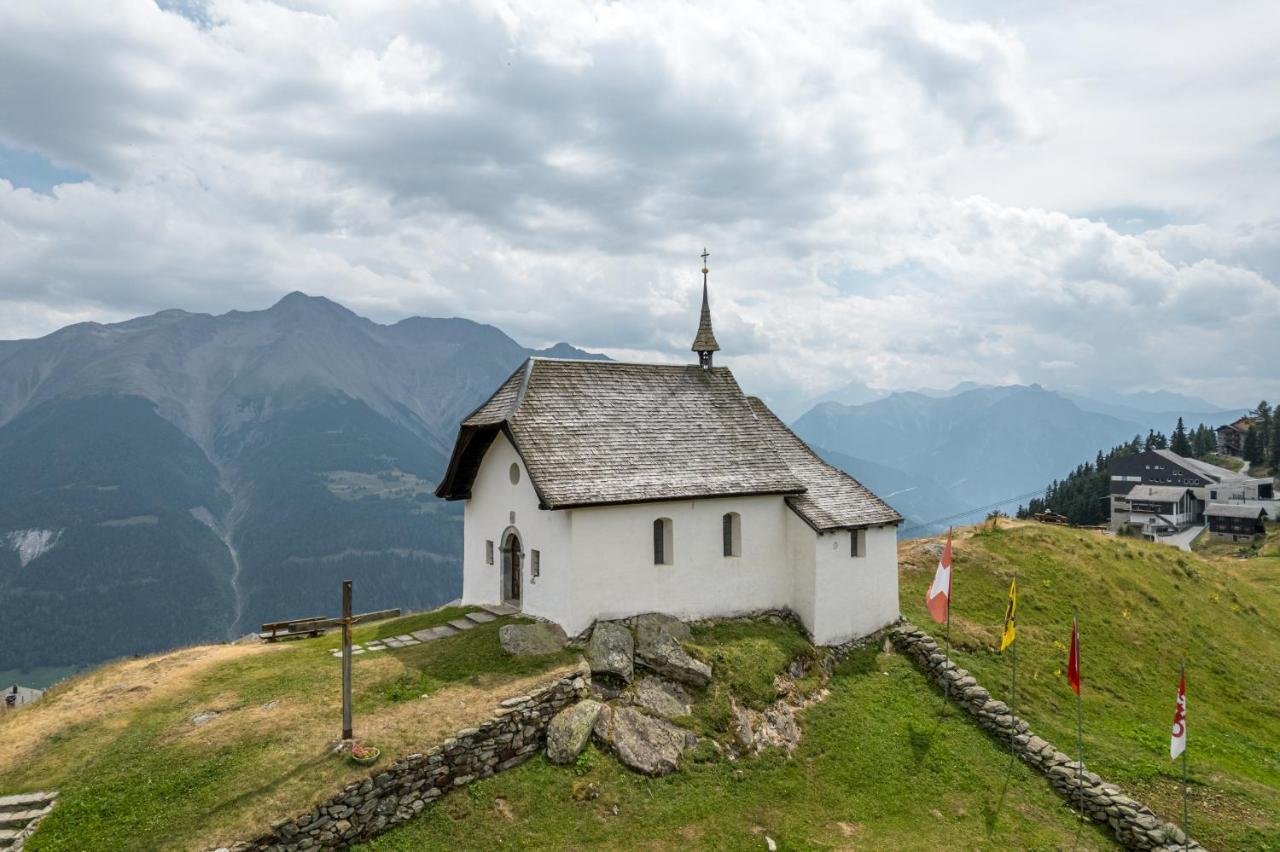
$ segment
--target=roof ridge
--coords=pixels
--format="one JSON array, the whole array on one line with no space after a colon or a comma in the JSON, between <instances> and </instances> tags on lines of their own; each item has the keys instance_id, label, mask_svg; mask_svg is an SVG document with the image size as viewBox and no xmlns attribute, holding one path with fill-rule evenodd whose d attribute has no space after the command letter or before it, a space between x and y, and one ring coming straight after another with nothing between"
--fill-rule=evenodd
<instances>
[{"instance_id":1,"label":"roof ridge","mask_svg":"<svg viewBox=\"0 0 1280 852\"><path fill-rule=\"evenodd\" d=\"M659 362L632 361L613 359L608 360L538 356L529 356L529 360L552 363L569 364L579 364L597 366L635 366L674 369L702 369L699 365L680 362L665 363ZM731 369L726 366L718 366L711 369L719 371L727 371Z\"/></svg>"}]
</instances>

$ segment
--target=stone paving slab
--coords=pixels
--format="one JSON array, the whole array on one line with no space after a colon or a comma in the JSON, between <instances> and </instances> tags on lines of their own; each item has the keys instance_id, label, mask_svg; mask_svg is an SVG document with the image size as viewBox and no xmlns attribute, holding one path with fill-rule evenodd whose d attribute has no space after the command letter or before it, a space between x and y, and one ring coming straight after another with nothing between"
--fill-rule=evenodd
<instances>
[{"instance_id":1,"label":"stone paving slab","mask_svg":"<svg viewBox=\"0 0 1280 852\"><path fill-rule=\"evenodd\" d=\"M11 810L17 806L43 805L56 797L56 793L41 792L7 795L0 798L0 809Z\"/></svg>"},{"instance_id":2,"label":"stone paving slab","mask_svg":"<svg viewBox=\"0 0 1280 852\"><path fill-rule=\"evenodd\" d=\"M484 610L477 610L466 614L464 618L478 624L482 624L496 620L498 616Z\"/></svg>"},{"instance_id":3,"label":"stone paving slab","mask_svg":"<svg viewBox=\"0 0 1280 852\"><path fill-rule=\"evenodd\" d=\"M410 634L413 637L421 642L426 642L438 637L432 632L434 628L429 628L416 631Z\"/></svg>"},{"instance_id":4,"label":"stone paving slab","mask_svg":"<svg viewBox=\"0 0 1280 852\"><path fill-rule=\"evenodd\" d=\"M503 616L515 614L519 611L510 605L504 604L499 604L495 605L487 604L480 607L484 610L496 616Z\"/></svg>"},{"instance_id":5,"label":"stone paving slab","mask_svg":"<svg viewBox=\"0 0 1280 852\"><path fill-rule=\"evenodd\" d=\"M449 625L460 631L472 629L475 625L475 622L470 621L465 618L461 618L448 622Z\"/></svg>"}]
</instances>

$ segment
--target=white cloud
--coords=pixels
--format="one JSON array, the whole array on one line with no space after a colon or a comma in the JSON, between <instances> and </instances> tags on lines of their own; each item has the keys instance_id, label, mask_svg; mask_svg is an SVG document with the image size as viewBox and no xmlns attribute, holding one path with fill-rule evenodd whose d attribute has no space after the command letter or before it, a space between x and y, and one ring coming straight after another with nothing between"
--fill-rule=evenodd
<instances>
[{"instance_id":1,"label":"white cloud","mask_svg":"<svg viewBox=\"0 0 1280 852\"><path fill-rule=\"evenodd\" d=\"M0 143L92 176L42 195L0 179L0 336L37 335L83 317L106 321L169 307L213 311L264 306L293 288L331 297L383 321L414 313L470 316L537 344L563 339L630 357L684 359L695 321L698 250L712 249L712 298L723 355L749 387L783 401L858 380L877 386L943 385L966 379L1127 388L1161 386L1224 399L1280 394L1276 321L1280 316L1280 226L1262 201L1276 196L1280 129L1271 16L1174 8L1155 32L1147 15L1084 5L1054 16L1036 8L1010 20L977 6L961 20L916 1L783 8L773 4L270 3L233 0L163 9L146 2L13 4L0 13L0 78L22 83L0 89ZM1212 50L1184 51L1208 26L1218 35Z\"/></svg>"}]
</instances>

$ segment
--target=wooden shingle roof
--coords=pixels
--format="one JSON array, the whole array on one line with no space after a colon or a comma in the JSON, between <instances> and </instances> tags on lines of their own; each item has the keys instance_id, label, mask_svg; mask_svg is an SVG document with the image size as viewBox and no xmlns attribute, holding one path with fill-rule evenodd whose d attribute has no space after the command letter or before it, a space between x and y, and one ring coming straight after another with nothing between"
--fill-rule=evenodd
<instances>
[{"instance_id":1,"label":"wooden shingle roof","mask_svg":"<svg viewBox=\"0 0 1280 852\"><path fill-rule=\"evenodd\" d=\"M899 513L848 474L824 462L759 399L751 396L749 402L769 436L775 449L805 486L804 493L787 497L787 502L795 512L817 531L863 527L871 525L896 524L903 520Z\"/></svg>"},{"instance_id":2,"label":"wooden shingle roof","mask_svg":"<svg viewBox=\"0 0 1280 852\"><path fill-rule=\"evenodd\" d=\"M1267 514L1265 507L1255 504L1230 504L1210 503L1204 511L1205 516L1256 519Z\"/></svg>"},{"instance_id":3,"label":"wooden shingle roof","mask_svg":"<svg viewBox=\"0 0 1280 852\"><path fill-rule=\"evenodd\" d=\"M489 399L463 421L448 471L436 494L449 499L467 498L485 451L498 433L505 434L519 452L544 508L557 509L594 505L763 494L786 495L793 510L818 530L901 522L901 517L852 478L820 461L760 400L746 397L728 368L530 358Z\"/></svg>"},{"instance_id":4,"label":"wooden shingle roof","mask_svg":"<svg viewBox=\"0 0 1280 852\"><path fill-rule=\"evenodd\" d=\"M484 450L499 431L507 435L520 454L545 508L737 495L799 493L804 488L775 451L731 372L725 368L532 358L514 374L484 404L463 421L449 470L436 493L451 500L467 497Z\"/></svg>"}]
</instances>

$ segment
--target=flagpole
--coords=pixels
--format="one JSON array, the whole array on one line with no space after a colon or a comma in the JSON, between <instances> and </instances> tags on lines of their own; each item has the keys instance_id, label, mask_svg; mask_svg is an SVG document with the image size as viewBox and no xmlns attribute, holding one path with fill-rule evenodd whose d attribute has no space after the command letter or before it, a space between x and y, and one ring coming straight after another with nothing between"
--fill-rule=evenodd
<instances>
[{"instance_id":1,"label":"flagpole","mask_svg":"<svg viewBox=\"0 0 1280 852\"><path fill-rule=\"evenodd\" d=\"M1017 657L1017 644L1016 636L1011 646L1013 650L1012 659L1010 705L1010 716L1016 718L1016 679ZM1011 764L1016 758L1016 727L1011 730L1010 739L1010 748ZM1012 626L1016 631L1016 603L1010 616ZM1015 570L1012 587L1016 589L1017 572Z\"/></svg>"},{"instance_id":2,"label":"flagpole","mask_svg":"<svg viewBox=\"0 0 1280 852\"><path fill-rule=\"evenodd\" d=\"M1083 770L1082 710L1081 695L1081 687L1077 686L1076 693L1077 715L1077 737L1078 771L1077 777L1078 785L1078 796L1080 819L1083 820L1084 813L1083 808L1083 788L1082 784ZM1076 655L1077 679L1079 679L1079 671L1081 644L1078 614L1078 609L1073 608L1073 618L1076 636Z\"/></svg>"},{"instance_id":3,"label":"flagpole","mask_svg":"<svg viewBox=\"0 0 1280 852\"><path fill-rule=\"evenodd\" d=\"M1181 755L1182 759L1183 779L1183 812L1182 827L1184 835L1184 852L1188 849L1189 843L1188 815L1187 792L1188 777L1187 772L1187 755L1184 741L1183 751ZM1185 658L1181 661L1180 678L1180 683L1185 683ZM1184 738L1185 736L1185 721L1184 723Z\"/></svg>"},{"instance_id":4,"label":"flagpole","mask_svg":"<svg viewBox=\"0 0 1280 852\"><path fill-rule=\"evenodd\" d=\"M949 663L950 643L950 616L952 583L950 574L948 578L947 601L947 607L945 631L945 658L947 663ZM949 700L949 690L950 678L943 677L944 689L944 702ZM952 528L949 528L948 535L948 542L950 542L952 534ZM954 565L949 569L954 572ZM951 560L954 562L954 555Z\"/></svg>"}]
</instances>

